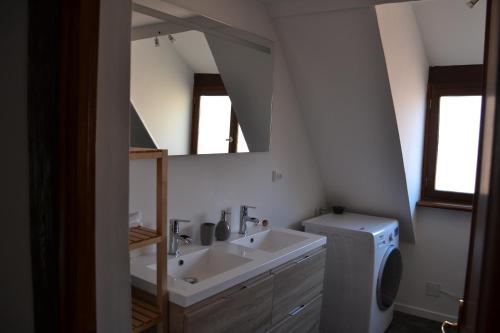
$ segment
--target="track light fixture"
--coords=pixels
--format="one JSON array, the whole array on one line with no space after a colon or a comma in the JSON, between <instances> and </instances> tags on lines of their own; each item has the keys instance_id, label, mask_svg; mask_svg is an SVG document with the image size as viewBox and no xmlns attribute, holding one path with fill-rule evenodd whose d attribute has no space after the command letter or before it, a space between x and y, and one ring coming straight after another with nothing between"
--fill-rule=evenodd
<instances>
[{"instance_id":1,"label":"track light fixture","mask_svg":"<svg viewBox=\"0 0 500 333\"><path fill-rule=\"evenodd\" d=\"M158 33L154 38L154 43L155 47L159 47L160 46L160 42L159 37L161 33L159 30Z\"/></svg>"}]
</instances>

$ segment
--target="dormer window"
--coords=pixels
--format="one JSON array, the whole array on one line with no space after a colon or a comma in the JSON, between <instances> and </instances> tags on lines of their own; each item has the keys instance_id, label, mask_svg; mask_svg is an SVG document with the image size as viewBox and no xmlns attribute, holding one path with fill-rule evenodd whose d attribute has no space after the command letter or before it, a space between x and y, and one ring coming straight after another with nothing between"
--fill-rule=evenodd
<instances>
[{"instance_id":1,"label":"dormer window","mask_svg":"<svg viewBox=\"0 0 500 333\"><path fill-rule=\"evenodd\" d=\"M428 98L428 108L426 120L425 146L422 183L421 204L471 210L475 186L480 131L482 96L482 65L470 65L468 66L457 66L431 67L429 71Z\"/></svg>"}]
</instances>

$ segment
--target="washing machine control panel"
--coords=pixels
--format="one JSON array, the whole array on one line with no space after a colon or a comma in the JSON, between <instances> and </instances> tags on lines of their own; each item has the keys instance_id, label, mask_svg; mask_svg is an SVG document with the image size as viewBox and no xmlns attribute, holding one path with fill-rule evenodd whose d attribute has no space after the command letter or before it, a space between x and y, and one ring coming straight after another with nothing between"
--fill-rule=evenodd
<instances>
[{"instance_id":1,"label":"washing machine control panel","mask_svg":"<svg viewBox=\"0 0 500 333\"><path fill-rule=\"evenodd\" d=\"M377 239L377 245L378 247L382 247L388 245L388 237L387 233L383 232L383 233L378 234Z\"/></svg>"},{"instance_id":2,"label":"washing machine control panel","mask_svg":"<svg viewBox=\"0 0 500 333\"><path fill-rule=\"evenodd\" d=\"M399 234L399 228L397 227L392 230L387 230L377 235L377 246L380 247L389 245L396 242L398 240Z\"/></svg>"}]
</instances>

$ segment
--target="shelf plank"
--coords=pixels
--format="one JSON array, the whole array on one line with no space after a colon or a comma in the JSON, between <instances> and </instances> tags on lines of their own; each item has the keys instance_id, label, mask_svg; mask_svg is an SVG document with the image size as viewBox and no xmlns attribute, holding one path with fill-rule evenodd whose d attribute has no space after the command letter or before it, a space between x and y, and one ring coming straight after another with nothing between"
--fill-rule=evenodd
<instances>
[{"instance_id":1,"label":"shelf plank","mask_svg":"<svg viewBox=\"0 0 500 333\"><path fill-rule=\"evenodd\" d=\"M145 302L132 298L132 318L133 332L136 333L141 332L158 324L161 320L161 316L157 308L154 306Z\"/></svg>"},{"instance_id":2,"label":"shelf plank","mask_svg":"<svg viewBox=\"0 0 500 333\"><path fill-rule=\"evenodd\" d=\"M129 151L129 159L131 160L144 159L161 159L163 155L163 150L154 149L136 148L130 148Z\"/></svg>"},{"instance_id":3,"label":"shelf plank","mask_svg":"<svg viewBox=\"0 0 500 333\"><path fill-rule=\"evenodd\" d=\"M146 246L159 243L162 239L161 235L156 232L155 230L141 226L142 227L129 228L129 240L128 238L129 246L129 250L137 249Z\"/></svg>"}]
</instances>

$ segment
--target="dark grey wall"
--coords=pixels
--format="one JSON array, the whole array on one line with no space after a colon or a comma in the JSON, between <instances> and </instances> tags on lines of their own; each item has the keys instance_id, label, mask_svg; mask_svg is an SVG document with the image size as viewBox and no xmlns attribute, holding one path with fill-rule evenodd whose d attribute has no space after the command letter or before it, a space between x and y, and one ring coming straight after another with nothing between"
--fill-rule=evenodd
<instances>
[{"instance_id":1,"label":"dark grey wall","mask_svg":"<svg viewBox=\"0 0 500 333\"><path fill-rule=\"evenodd\" d=\"M130 276L128 242L128 222L129 136L130 70L130 32L131 12L129 0L109 0L101 1L100 18L98 73L96 140L96 280L97 332L107 333L120 332L130 332L132 327L131 321Z\"/></svg>"},{"instance_id":2,"label":"dark grey wall","mask_svg":"<svg viewBox=\"0 0 500 333\"><path fill-rule=\"evenodd\" d=\"M130 103L130 147L151 148L157 148L149 133L143 123L137 112L137 111L132 103Z\"/></svg>"},{"instance_id":3,"label":"dark grey wall","mask_svg":"<svg viewBox=\"0 0 500 333\"><path fill-rule=\"evenodd\" d=\"M27 50L28 0L7 0L0 2L0 28L2 32L2 50L0 54L1 71L0 80L0 94L3 108L0 112L0 142L2 142L1 174L1 194L0 223L2 227L2 238L0 242L0 260L2 267L0 274L0 324L2 332L33 332L33 310L29 224L29 189L27 103Z\"/></svg>"}]
</instances>

